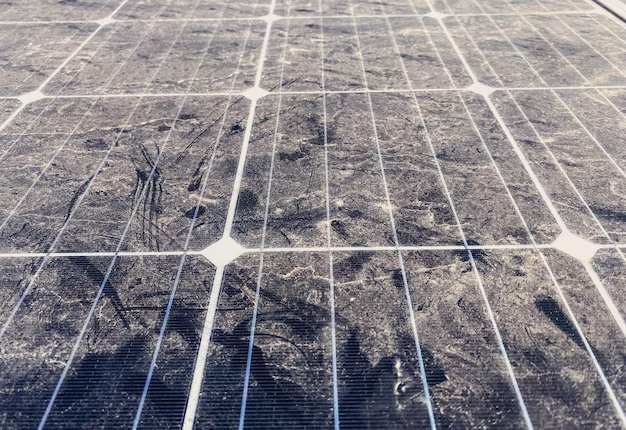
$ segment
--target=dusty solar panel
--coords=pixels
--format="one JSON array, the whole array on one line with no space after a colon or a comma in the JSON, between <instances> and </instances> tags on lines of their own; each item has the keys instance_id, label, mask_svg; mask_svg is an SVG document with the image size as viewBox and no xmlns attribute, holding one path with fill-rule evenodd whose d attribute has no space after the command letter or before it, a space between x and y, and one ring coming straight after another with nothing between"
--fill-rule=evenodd
<instances>
[{"instance_id":1,"label":"dusty solar panel","mask_svg":"<svg viewBox=\"0 0 626 430\"><path fill-rule=\"evenodd\" d=\"M0 428L365 429L462 428L626 428L626 321L626 170L626 25L590 0L254 0L82 0L2 2L0 8Z\"/></svg>"}]
</instances>

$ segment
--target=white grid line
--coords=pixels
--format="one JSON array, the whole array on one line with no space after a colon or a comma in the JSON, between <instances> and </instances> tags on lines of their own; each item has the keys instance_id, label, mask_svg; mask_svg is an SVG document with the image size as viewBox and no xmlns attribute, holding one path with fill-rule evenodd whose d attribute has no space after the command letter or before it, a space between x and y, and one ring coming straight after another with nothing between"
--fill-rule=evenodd
<instances>
[{"instance_id":1,"label":"white grid line","mask_svg":"<svg viewBox=\"0 0 626 430\"><path fill-rule=\"evenodd\" d=\"M211 339L211 335L219 298L224 272L225 266L219 265L216 269L213 282L205 319L203 326L201 339L194 367L192 382L189 390L186 408L183 420L182 430L193 430L201 391L203 386L204 374Z\"/></svg>"},{"instance_id":2,"label":"white grid line","mask_svg":"<svg viewBox=\"0 0 626 430\"><path fill-rule=\"evenodd\" d=\"M594 352L588 343L583 331L578 322L578 320L570 307L568 302L553 273L543 252L539 250L532 233L523 217L517 204L514 199L489 150L487 149L491 160L494 165L512 203L518 215L522 221L525 229L531 240L533 245L533 249L537 250L550 276L554 286L565 308L568 315L576 329L579 336L584 344L586 351L594 366L613 404L615 409L623 424L626 424L626 418L614 392L609 383L598 361ZM595 285L601 283L597 275L592 279ZM602 295L603 288L597 288L601 293L603 300L608 301L605 297L606 294ZM584 266L591 265L587 262L583 262ZM585 267L589 271L589 268Z\"/></svg>"},{"instance_id":3,"label":"white grid line","mask_svg":"<svg viewBox=\"0 0 626 430\"><path fill-rule=\"evenodd\" d=\"M252 318L250 324L251 327L250 332L246 364L239 422L239 430L244 430L245 417L250 379L254 341L262 281L263 272L264 256L263 251L265 246L267 227L271 197L272 184L275 162L275 158L282 101L282 95L278 97L276 120L274 130L272 148L264 216L261 239L261 244L254 304ZM291 21L288 19L282 55L281 70L279 80L279 90L282 89L284 74L286 52L288 44L290 25ZM288 16L291 9L289 6L288 11Z\"/></svg>"},{"instance_id":4,"label":"white grid line","mask_svg":"<svg viewBox=\"0 0 626 430\"><path fill-rule=\"evenodd\" d=\"M581 15L595 13L601 15L606 15L606 11L597 7L595 9L583 10L549 11L507 12L481 13L460 13L456 14L451 12L449 15L460 16L512 16L523 15L527 16L538 15ZM116 22L124 23L161 22L173 22L188 21L193 22L216 21L260 21L264 17L260 15L258 16L248 17L244 16L238 17L208 18L165 18L149 19L122 19L114 18ZM72 24L98 23L99 20L68 20L46 21L16 21L0 21L0 25L20 25L22 24L31 25ZM325 15L291 15L288 19L299 19L303 20L312 19L351 19L352 15ZM406 15L398 14L384 14L362 14L354 15L355 18L393 18L406 17ZM428 18L429 14L422 14L416 13L415 15ZM287 16L278 16L279 19L287 19Z\"/></svg>"},{"instance_id":5,"label":"white grid line","mask_svg":"<svg viewBox=\"0 0 626 430\"><path fill-rule=\"evenodd\" d=\"M183 430L192 430L195 422L200 394L203 384L206 362L219 298L224 271L224 266L218 265L216 272L202 333L200 346L198 350L191 388L189 392L187 405L183 422ZM250 107L243 139L236 176L234 182L223 234L223 238L229 238L232 229L239 192L244 171L245 163L253 125L257 103L257 98L251 100ZM266 28L254 82L254 87L259 88L273 21L268 21ZM269 15L273 13L276 0L271 0Z\"/></svg>"},{"instance_id":6,"label":"white grid line","mask_svg":"<svg viewBox=\"0 0 626 430\"><path fill-rule=\"evenodd\" d=\"M291 90L287 91L273 91L269 92L268 96L274 96L279 94L288 95L356 94L375 93L410 93L447 92L458 92L472 91L465 88L438 88L388 89L380 90L362 88L364 89L346 90L329 90L323 91L309 90L295 91ZM42 99L58 99L127 98L152 97L183 97L186 95L189 97L226 97L232 94L225 92L191 92L189 93L180 92L176 93L130 93L108 94L69 94L48 96L44 94ZM587 90L591 89L602 90L626 90L626 86L620 85L590 85L586 86L556 86L534 87L519 87L515 86L511 87L504 86L500 87L493 87L494 92L503 91L534 91ZM0 96L0 100L18 100L17 96L8 96L4 97ZM232 95L242 95L246 91L241 91Z\"/></svg>"},{"instance_id":7,"label":"white grid line","mask_svg":"<svg viewBox=\"0 0 626 430\"><path fill-rule=\"evenodd\" d=\"M520 244L518 245L467 245L443 245L385 246L376 246L316 247L270 248L263 248L263 253L301 253L330 251L335 252L366 252L389 251L424 251L428 250L437 251L479 250L486 251L526 250L539 249L559 249L551 244ZM181 255L202 255L202 251L192 250L185 251L181 250L173 251L131 251L87 252L15 253L0 253L0 259L14 259L21 258L30 259L47 257L52 258L87 257L103 257L116 255L129 257ZM603 244L597 245L599 249L626 249L626 244ZM247 248L244 253L256 253L261 252L261 248Z\"/></svg>"}]
</instances>

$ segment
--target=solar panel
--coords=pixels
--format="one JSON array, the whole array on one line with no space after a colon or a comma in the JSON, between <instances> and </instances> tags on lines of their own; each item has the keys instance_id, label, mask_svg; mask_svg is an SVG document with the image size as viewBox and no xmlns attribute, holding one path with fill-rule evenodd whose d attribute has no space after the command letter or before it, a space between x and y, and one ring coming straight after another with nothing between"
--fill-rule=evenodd
<instances>
[{"instance_id":1,"label":"solar panel","mask_svg":"<svg viewBox=\"0 0 626 430\"><path fill-rule=\"evenodd\" d=\"M626 28L620 19L590 0L268 0L226 2L210 0L82 0L71 2L19 2L0 6L1 73L0 98L0 428L336 429L625 427L626 303L621 294L626 281L626 153L622 144L626 123Z\"/></svg>"}]
</instances>

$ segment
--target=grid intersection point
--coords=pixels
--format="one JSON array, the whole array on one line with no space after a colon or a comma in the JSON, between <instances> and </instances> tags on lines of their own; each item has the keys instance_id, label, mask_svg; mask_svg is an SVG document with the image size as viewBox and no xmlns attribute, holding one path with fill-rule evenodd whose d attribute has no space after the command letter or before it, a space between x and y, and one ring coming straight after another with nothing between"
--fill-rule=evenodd
<instances>
[{"instance_id":1,"label":"grid intersection point","mask_svg":"<svg viewBox=\"0 0 626 430\"><path fill-rule=\"evenodd\" d=\"M555 249L559 250L583 262L590 262L594 255L602 246L590 242L584 239L579 237L568 231L564 231L555 240L552 245Z\"/></svg>"},{"instance_id":2,"label":"grid intersection point","mask_svg":"<svg viewBox=\"0 0 626 430\"><path fill-rule=\"evenodd\" d=\"M241 93L241 95L253 101L255 101L259 99L264 97L269 94L269 92L259 87L253 87Z\"/></svg>"},{"instance_id":3,"label":"grid intersection point","mask_svg":"<svg viewBox=\"0 0 626 430\"><path fill-rule=\"evenodd\" d=\"M108 17L95 21L94 22L102 26L117 22L117 20L113 18L109 17Z\"/></svg>"},{"instance_id":4,"label":"grid intersection point","mask_svg":"<svg viewBox=\"0 0 626 430\"><path fill-rule=\"evenodd\" d=\"M41 91L38 90L23 94L16 98L24 104L28 104L42 99L46 97Z\"/></svg>"},{"instance_id":5,"label":"grid intersection point","mask_svg":"<svg viewBox=\"0 0 626 430\"><path fill-rule=\"evenodd\" d=\"M495 91L495 90L496 89L486 85L479 82L476 82L471 85L467 87L466 86L466 90L485 96L489 95Z\"/></svg>"},{"instance_id":6,"label":"grid intersection point","mask_svg":"<svg viewBox=\"0 0 626 430\"><path fill-rule=\"evenodd\" d=\"M440 20L448 16L449 15L439 12L434 11L429 13L428 13L425 15L424 16L433 18L439 20Z\"/></svg>"},{"instance_id":7,"label":"grid intersection point","mask_svg":"<svg viewBox=\"0 0 626 430\"><path fill-rule=\"evenodd\" d=\"M229 236L226 236L201 251L200 254L210 261L213 264L218 267L225 266L246 252L248 250Z\"/></svg>"},{"instance_id":8,"label":"grid intersection point","mask_svg":"<svg viewBox=\"0 0 626 430\"><path fill-rule=\"evenodd\" d=\"M284 17L277 15L273 14L270 14L260 17L260 19L268 23L270 23L278 20L283 18Z\"/></svg>"}]
</instances>

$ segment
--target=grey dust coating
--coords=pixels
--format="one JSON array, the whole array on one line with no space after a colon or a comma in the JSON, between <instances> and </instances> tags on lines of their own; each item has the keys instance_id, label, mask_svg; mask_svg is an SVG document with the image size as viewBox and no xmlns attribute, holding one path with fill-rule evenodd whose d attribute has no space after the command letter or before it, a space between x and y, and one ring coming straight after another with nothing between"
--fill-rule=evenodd
<instances>
[{"instance_id":1,"label":"grey dust coating","mask_svg":"<svg viewBox=\"0 0 626 430\"><path fill-rule=\"evenodd\" d=\"M491 428L626 428L626 146L626 25L589 0L25 0L0 1L0 429L288 429L373 430Z\"/></svg>"}]
</instances>

